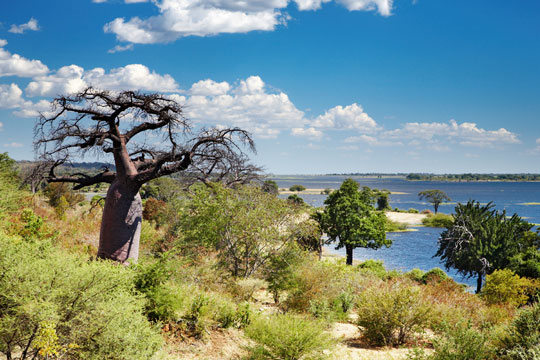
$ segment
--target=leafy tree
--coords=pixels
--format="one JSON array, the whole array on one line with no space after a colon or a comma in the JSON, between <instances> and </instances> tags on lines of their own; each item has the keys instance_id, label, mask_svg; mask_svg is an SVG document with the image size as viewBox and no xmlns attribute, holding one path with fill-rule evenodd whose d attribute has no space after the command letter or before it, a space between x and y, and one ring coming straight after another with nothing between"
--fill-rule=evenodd
<instances>
[{"instance_id":1,"label":"leafy tree","mask_svg":"<svg viewBox=\"0 0 540 360\"><path fill-rule=\"evenodd\" d=\"M297 185L293 185L288 189L291 191L298 192L306 190L306 188L302 185L295 184Z\"/></svg>"},{"instance_id":2,"label":"leafy tree","mask_svg":"<svg viewBox=\"0 0 540 360\"><path fill-rule=\"evenodd\" d=\"M305 203L302 197L301 197L296 194L292 194L287 197L287 201L288 201L293 204L298 205L302 205Z\"/></svg>"},{"instance_id":3,"label":"leafy tree","mask_svg":"<svg viewBox=\"0 0 540 360\"><path fill-rule=\"evenodd\" d=\"M251 181L259 169L248 163L242 145L254 150L254 144L249 133L237 128L216 129L204 129L193 136L191 130L191 123L185 118L183 107L171 98L157 94L147 94L131 91L111 92L88 88L74 95L57 97L53 103L53 114L49 117L42 115L36 126L35 145L42 159L52 164L47 181L75 183L74 190L100 183L110 183L103 212L98 252L98 256L126 263L138 257L142 215L142 202L139 192L142 185L154 179L180 172L193 181L199 180L204 182L219 181L230 185ZM62 176L55 174L55 169L75 157L83 156L89 151L114 158L114 170L106 168L96 175L89 175L80 172ZM142 135L158 135L163 139L151 148Z\"/></svg>"},{"instance_id":4,"label":"leafy tree","mask_svg":"<svg viewBox=\"0 0 540 360\"><path fill-rule=\"evenodd\" d=\"M321 227L332 241L338 241L337 249L345 247L347 255L346 264L352 265L354 247L362 247L376 249L382 246L391 246L391 240L386 239L385 228L385 214L375 211L372 205L373 201L373 194L370 189L365 187L360 192L358 183L349 178L344 181L339 189L331 193L324 202L326 206L321 217Z\"/></svg>"},{"instance_id":5,"label":"leafy tree","mask_svg":"<svg viewBox=\"0 0 540 360\"><path fill-rule=\"evenodd\" d=\"M264 191L271 194L276 195L279 193L279 189L277 183L273 180L265 180L262 185L262 187L263 191Z\"/></svg>"},{"instance_id":6,"label":"leafy tree","mask_svg":"<svg viewBox=\"0 0 540 360\"><path fill-rule=\"evenodd\" d=\"M293 239L294 216L296 209L286 201L264 192L257 186L242 186L235 189L229 189L214 183L211 187L201 186L195 186L191 189L193 194L176 227L184 242L191 244L197 243L201 245L215 248L218 252L221 266L229 271L235 277L245 277L249 276L262 267L274 256L284 249L285 245Z\"/></svg>"},{"instance_id":7,"label":"leafy tree","mask_svg":"<svg viewBox=\"0 0 540 360\"><path fill-rule=\"evenodd\" d=\"M477 276L477 293L481 291L483 277L497 269L503 269L508 267L511 258L531 245L530 238L528 234L532 226L515 214L511 217L507 217L505 211L501 212L494 211L492 202L482 207L479 202L471 200L465 204L459 204L455 207L454 222L440 236L436 256L440 257L447 269L454 268L460 273L468 277Z\"/></svg>"},{"instance_id":8,"label":"leafy tree","mask_svg":"<svg viewBox=\"0 0 540 360\"><path fill-rule=\"evenodd\" d=\"M451 201L451 199L444 191L436 189L432 189L434 190L425 190L418 193L419 199L421 200L426 199L429 203L433 204L435 213L437 213L439 205L443 202L446 201Z\"/></svg>"},{"instance_id":9,"label":"leafy tree","mask_svg":"<svg viewBox=\"0 0 540 360\"><path fill-rule=\"evenodd\" d=\"M376 197L377 206L377 210L382 211L391 209L391 207L389 203L389 199L390 191L386 190L387 189L378 190L374 189Z\"/></svg>"},{"instance_id":10,"label":"leafy tree","mask_svg":"<svg viewBox=\"0 0 540 360\"><path fill-rule=\"evenodd\" d=\"M19 189L20 184L17 174L16 162L9 157L7 153L0 153L0 218L8 212L12 211L19 207L18 200L22 199L23 193Z\"/></svg>"}]
</instances>

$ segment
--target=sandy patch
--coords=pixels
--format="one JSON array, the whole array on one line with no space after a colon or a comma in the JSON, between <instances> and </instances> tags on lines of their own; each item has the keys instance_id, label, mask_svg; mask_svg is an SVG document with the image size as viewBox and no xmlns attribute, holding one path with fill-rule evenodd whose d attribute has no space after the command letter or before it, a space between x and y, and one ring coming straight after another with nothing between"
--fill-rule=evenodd
<instances>
[{"instance_id":1,"label":"sandy patch","mask_svg":"<svg viewBox=\"0 0 540 360\"><path fill-rule=\"evenodd\" d=\"M401 223L405 223L409 225L421 225L422 223L422 219L426 218L428 216L424 214L407 213L393 212L386 212L386 215L390 220Z\"/></svg>"}]
</instances>

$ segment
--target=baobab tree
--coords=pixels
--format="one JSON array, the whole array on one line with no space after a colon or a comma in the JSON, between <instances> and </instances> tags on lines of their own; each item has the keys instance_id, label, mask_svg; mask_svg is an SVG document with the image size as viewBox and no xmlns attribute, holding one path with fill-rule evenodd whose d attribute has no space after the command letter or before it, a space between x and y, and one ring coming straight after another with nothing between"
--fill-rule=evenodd
<instances>
[{"instance_id":1,"label":"baobab tree","mask_svg":"<svg viewBox=\"0 0 540 360\"><path fill-rule=\"evenodd\" d=\"M255 151L253 140L248 132L237 128L215 129L203 129L194 134L189 120L184 117L183 107L171 98L158 94L148 94L132 91L113 92L88 88L74 95L60 96L53 101L52 115L41 115L35 129L35 147L42 160L51 163L47 178L48 182L66 182L75 184L74 190L100 183L109 183L101 224L98 257L112 259L122 263L137 260L142 218L142 203L139 191L142 185L153 179L183 171L187 177L207 182L213 180L234 183L245 181L258 169L248 163L244 149ZM97 174L92 176L77 172L67 176L56 176L55 168L91 152L95 155L112 155L115 167L105 168Z\"/></svg>"}]
</instances>

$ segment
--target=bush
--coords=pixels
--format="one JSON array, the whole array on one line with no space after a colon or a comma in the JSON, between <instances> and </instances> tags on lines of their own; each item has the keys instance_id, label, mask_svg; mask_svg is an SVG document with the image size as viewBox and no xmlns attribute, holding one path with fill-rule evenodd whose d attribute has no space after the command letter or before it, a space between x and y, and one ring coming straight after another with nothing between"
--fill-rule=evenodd
<instances>
[{"instance_id":1,"label":"bush","mask_svg":"<svg viewBox=\"0 0 540 360\"><path fill-rule=\"evenodd\" d=\"M430 306L422 301L419 288L406 282L393 282L370 288L361 294L357 305L358 323L365 338L373 344L379 346L400 345L406 343L414 333L423 331L429 323L431 314Z\"/></svg>"},{"instance_id":2,"label":"bush","mask_svg":"<svg viewBox=\"0 0 540 360\"><path fill-rule=\"evenodd\" d=\"M513 271L508 269L504 269L500 270L496 270L491 274L486 275L486 284L482 290L481 294L488 304L506 304L517 307L523 305L528 301L530 293L537 287L531 280L515 275Z\"/></svg>"},{"instance_id":3,"label":"bush","mask_svg":"<svg viewBox=\"0 0 540 360\"><path fill-rule=\"evenodd\" d=\"M385 279L387 274L383 261L379 260L375 260L369 259L357 265L357 268L363 273L368 273L374 275L379 278L381 279Z\"/></svg>"},{"instance_id":4,"label":"bush","mask_svg":"<svg viewBox=\"0 0 540 360\"><path fill-rule=\"evenodd\" d=\"M428 216L422 219L422 224L427 227L442 228L449 228L452 226L453 222L453 217L454 216L445 214L439 213L435 214L428 214Z\"/></svg>"},{"instance_id":5,"label":"bush","mask_svg":"<svg viewBox=\"0 0 540 360\"><path fill-rule=\"evenodd\" d=\"M441 282L447 279L449 279L448 275L441 269L439 268L433 268L426 272L422 277L422 282L425 284L433 282Z\"/></svg>"},{"instance_id":6,"label":"bush","mask_svg":"<svg viewBox=\"0 0 540 360\"><path fill-rule=\"evenodd\" d=\"M289 191L297 192L306 190L306 188L302 185L297 185L299 184L295 185L294 185L289 188Z\"/></svg>"},{"instance_id":7,"label":"bush","mask_svg":"<svg viewBox=\"0 0 540 360\"><path fill-rule=\"evenodd\" d=\"M275 315L269 318L260 318L255 320L251 325L246 328L245 332L248 337L256 342L257 345L248 349L249 353L247 359L254 360L274 360L278 359L283 360L301 360L320 359L324 358L323 351L329 348L333 343L331 339L324 331L324 324L320 322L312 321L296 316L285 314L281 315Z\"/></svg>"},{"instance_id":8,"label":"bush","mask_svg":"<svg viewBox=\"0 0 540 360\"><path fill-rule=\"evenodd\" d=\"M423 283L424 282L423 280L425 273L425 272L420 269L416 268L412 269L412 270L405 274L410 279L419 283Z\"/></svg>"},{"instance_id":9,"label":"bush","mask_svg":"<svg viewBox=\"0 0 540 360\"><path fill-rule=\"evenodd\" d=\"M87 258L78 257L59 250L45 242L35 243L17 241L0 234L0 318L0 351L9 358L16 354L20 359L35 358L39 352L46 354L55 351L67 358L102 359L149 359L160 345L162 339L143 314L144 300L134 295L132 270L103 261L89 262ZM26 355L20 354L27 346L29 350Z\"/></svg>"},{"instance_id":10,"label":"bush","mask_svg":"<svg viewBox=\"0 0 540 360\"><path fill-rule=\"evenodd\" d=\"M536 360L540 354L540 305L537 301L534 305L520 310L515 318L507 329L507 335L502 340L502 344L500 352L501 358L512 360Z\"/></svg>"},{"instance_id":11,"label":"bush","mask_svg":"<svg viewBox=\"0 0 540 360\"><path fill-rule=\"evenodd\" d=\"M414 208L410 208L406 211L409 213L411 213L418 214L419 212L420 211Z\"/></svg>"},{"instance_id":12,"label":"bush","mask_svg":"<svg viewBox=\"0 0 540 360\"><path fill-rule=\"evenodd\" d=\"M456 326L447 326L442 334L433 339L433 346L434 350L432 354L427 354L421 350L416 350L408 354L408 360L484 360L489 359L493 355L494 351L489 345L488 340L489 338L487 334L473 328L470 323L460 323Z\"/></svg>"}]
</instances>

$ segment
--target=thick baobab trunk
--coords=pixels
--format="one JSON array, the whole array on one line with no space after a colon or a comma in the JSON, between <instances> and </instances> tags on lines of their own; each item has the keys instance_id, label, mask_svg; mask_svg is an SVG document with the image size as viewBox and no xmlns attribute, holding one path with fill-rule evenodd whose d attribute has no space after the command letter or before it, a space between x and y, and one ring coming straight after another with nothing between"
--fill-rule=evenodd
<instances>
[{"instance_id":1,"label":"thick baobab trunk","mask_svg":"<svg viewBox=\"0 0 540 360\"><path fill-rule=\"evenodd\" d=\"M352 245L346 245L346 265L352 265L353 263L353 249L354 249Z\"/></svg>"},{"instance_id":2,"label":"thick baobab trunk","mask_svg":"<svg viewBox=\"0 0 540 360\"><path fill-rule=\"evenodd\" d=\"M138 252L141 229L142 215L142 201L138 192L139 187L122 182L118 180L112 183L107 193L102 219L98 253L98 257L102 258L111 259L126 264L131 260L136 261L138 257Z\"/></svg>"}]
</instances>

